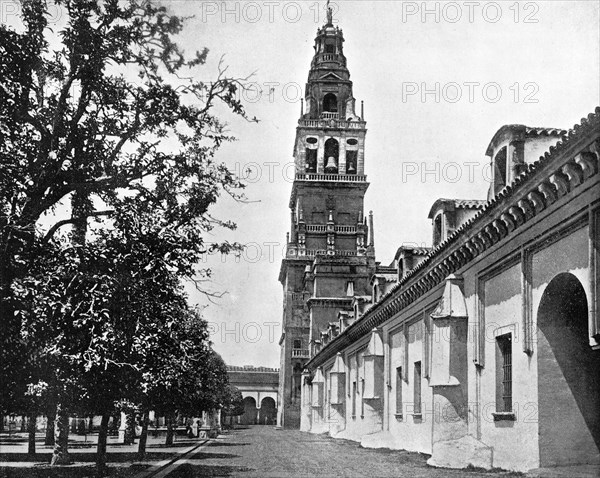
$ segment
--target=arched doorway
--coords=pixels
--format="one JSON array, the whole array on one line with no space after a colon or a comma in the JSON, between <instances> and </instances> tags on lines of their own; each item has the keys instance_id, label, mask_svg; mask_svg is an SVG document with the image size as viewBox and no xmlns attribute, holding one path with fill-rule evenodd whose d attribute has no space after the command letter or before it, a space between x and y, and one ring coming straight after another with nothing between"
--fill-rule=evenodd
<instances>
[{"instance_id":1,"label":"arched doorway","mask_svg":"<svg viewBox=\"0 0 600 478\"><path fill-rule=\"evenodd\" d=\"M277 413L276 404L273 398L269 397L264 397L261 402L261 407L259 412L259 416L258 423L262 425L275 425L277 420Z\"/></svg>"},{"instance_id":2,"label":"arched doorway","mask_svg":"<svg viewBox=\"0 0 600 478\"><path fill-rule=\"evenodd\" d=\"M239 423L245 425L253 425L257 423L258 409L257 411L256 400L252 397L245 397L243 401L244 405L244 414L240 418Z\"/></svg>"},{"instance_id":3,"label":"arched doorway","mask_svg":"<svg viewBox=\"0 0 600 478\"><path fill-rule=\"evenodd\" d=\"M582 285L576 277L569 273L561 273L552 279L543 294L537 314L538 337L538 387L540 467L587 463L600 463L600 352L590 349L588 334L588 309L586 295Z\"/></svg>"}]
</instances>

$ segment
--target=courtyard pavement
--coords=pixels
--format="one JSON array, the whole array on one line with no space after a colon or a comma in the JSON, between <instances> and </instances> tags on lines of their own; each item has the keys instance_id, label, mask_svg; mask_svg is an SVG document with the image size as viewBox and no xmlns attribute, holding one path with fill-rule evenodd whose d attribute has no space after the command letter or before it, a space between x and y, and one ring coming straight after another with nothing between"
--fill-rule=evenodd
<instances>
[{"instance_id":1,"label":"courtyard pavement","mask_svg":"<svg viewBox=\"0 0 600 478\"><path fill-rule=\"evenodd\" d=\"M513 477L536 478L579 478L600 477L600 467L591 466L537 470L526 474L496 471L442 469L429 467L426 463L427 455L402 451L363 449L356 442L332 439L326 436L290 430L278 430L271 426L255 426L228 431L213 440L190 439L178 436L173 446L165 447L163 437L149 437L147 458L141 463L136 457L137 444L127 446L119 444L116 437L109 438L108 461L111 478L185 478L208 477L265 478L359 477L378 478L394 477L427 478L504 478ZM14 434L11 438L4 433L0 435L0 478L86 478L94 476L95 446L97 435L85 436L71 435L70 449L75 464L62 467L49 467L51 448L43 445L43 436L38 434L37 455L28 457L26 434Z\"/></svg>"},{"instance_id":2,"label":"courtyard pavement","mask_svg":"<svg viewBox=\"0 0 600 478\"><path fill-rule=\"evenodd\" d=\"M262 478L347 477L379 477L444 478L449 477L488 478L524 476L518 473L496 472L483 472L432 468L426 465L427 456L403 451L375 450L361 448L358 443L344 440L335 440L323 435L317 435L291 430L277 430L269 426L255 426L250 428L231 431L187 456L182 464L165 476L169 478L218 477Z\"/></svg>"}]
</instances>

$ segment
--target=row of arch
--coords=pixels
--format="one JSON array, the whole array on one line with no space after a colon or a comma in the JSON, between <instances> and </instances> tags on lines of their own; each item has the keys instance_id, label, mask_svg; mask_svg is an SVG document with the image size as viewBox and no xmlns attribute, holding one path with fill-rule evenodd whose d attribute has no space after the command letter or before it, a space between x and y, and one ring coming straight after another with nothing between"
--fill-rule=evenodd
<instances>
[{"instance_id":1,"label":"row of arch","mask_svg":"<svg viewBox=\"0 0 600 478\"><path fill-rule=\"evenodd\" d=\"M336 174L340 173L339 166L340 146L338 141L334 138L330 138L325 141L324 148L324 172L330 174ZM343 174L357 174L358 152L357 146L358 142L356 139L350 139L346 141L352 149L347 149L345 153L345 171L342 171ZM317 164L318 150L316 146L317 138L307 138L308 147L305 150L306 162L305 168L307 173L316 173L318 168Z\"/></svg>"},{"instance_id":2,"label":"row of arch","mask_svg":"<svg viewBox=\"0 0 600 478\"><path fill-rule=\"evenodd\" d=\"M277 421L277 407L274 399L270 397L263 398L260 403L260 408L257 407L257 402L255 398L250 396L248 396L243 399L244 405L244 414L238 417L238 424L247 425L275 425Z\"/></svg>"}]
</instances>

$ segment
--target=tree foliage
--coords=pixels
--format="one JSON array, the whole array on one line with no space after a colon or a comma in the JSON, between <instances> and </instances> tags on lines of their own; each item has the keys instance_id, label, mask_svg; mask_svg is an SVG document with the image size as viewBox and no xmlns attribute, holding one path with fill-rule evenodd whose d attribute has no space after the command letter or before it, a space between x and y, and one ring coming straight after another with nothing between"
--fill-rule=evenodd
<instances>
[{"instance_id":1,"label":"tree foliage","mask_svg":"<svg viewBox=\"0 0 600 478\"><path fill-rule=\"evenodd\" d=\"M226 133L225 123L213 113L215 104L222 103L234 114L250 120L237 96L246 79L230 77L221 63L214 82L197 81L195 71L203 66L209 52L205 49L189 57L175 44L185 22L151 1L56 0L67 20L60 32L49 29L47 5L44 0L27 0L22 3L22 28L0 24L0 293L1 407L4 412L18 406L44 408L44 401L59 403L61 411L81 409L105 415L119 398L154 407L195 411L222 403L227 374L221 359L210 349L205 321L188 306L181 287L181 279L193 280L200 288L211 272L197 267L203 256L214 251L228 253L239 249L240 245L205 240L214 227L235 228L235 224L211 216L210 209L224 192L240 200L242 184L214 157L220 145L234 139ZM70 200L72 207L66 216L60 213ZM41 223L53 218L55 222L44 228Z\"/></svg>"}]
</instances>

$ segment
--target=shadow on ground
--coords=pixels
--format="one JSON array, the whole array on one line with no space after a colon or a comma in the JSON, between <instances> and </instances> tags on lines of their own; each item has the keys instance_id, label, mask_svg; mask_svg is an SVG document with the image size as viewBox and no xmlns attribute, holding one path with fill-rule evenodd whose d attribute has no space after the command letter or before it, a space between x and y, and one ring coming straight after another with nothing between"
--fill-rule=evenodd
<instances>
[{"instance_id":1,"label":"shadow on ground","mask_svg":"<svg viewBox=\"0 0 600 478\"><path fill-rule=\"evenodd\" d=\"M218 459L231 459L240 458L240 456L238 455L223 453L206 453L199 451L192 454L191 459L195 460Z\"/></svg>"},{"instance_id":2,"label":"shadow on ground","mask_svg":"<svg viewBox=\"0 0 600 478\"><path fill-rule=\"evenodd\" d=\"M71 466L61 467L39 466L32 468L4 468L0 467L0 478L85 478L95 476L95 465L73 465ZM140 473L144 468L133 465L125 467L108 467L106 476L114 478L131 478Z\"/></svg>"},{"instance_id":3,"label":"shadow on ground","mask_svg":"<svg viewBox=\"0 0 600 478\"><path fill-rule=\"evenodd\" d=\"M212 442L210 443L209 443L208 447L229 447L234 446L232 447L247 446L251 444L249 443L239 443L219 442Z\"/></svg>"},{"instance_id":4,"label":"shadow on ground","mask_svg":"<svg viewBox=\"0 0 600 478\"><path fill-rule=\"evenodd\" d=\"M34 455L29 455L25 453L0 453L0 463L5 462L26 462L49 463L53 454L49 452L47 453L38 453ZM137 461L137 453L132 452L116 453L107 452L107 463L124 463ZM94 449L94 452L86 453L73 453L72 457L75 462L83 462L87 463L96 461L96 454ZM173 457L173 453L150 452L146 454L146 460L153 461L159 461L171 458Z\"/></svg>"},{"instance_id":5,"label":"shadow on ground","mask_svg":"<svg viewBox=\"0 0 600 478\"><path fill-rule=\"evenodd\" d=\"M246 467L222 465L223 466L215 465L197 465L185 464L178 467L172 472L169 474L169 478L187 478L210 477L228 477L233 476L233 473L240 473L254 471L256 470Z\"/></svg>"}]
</instances>

